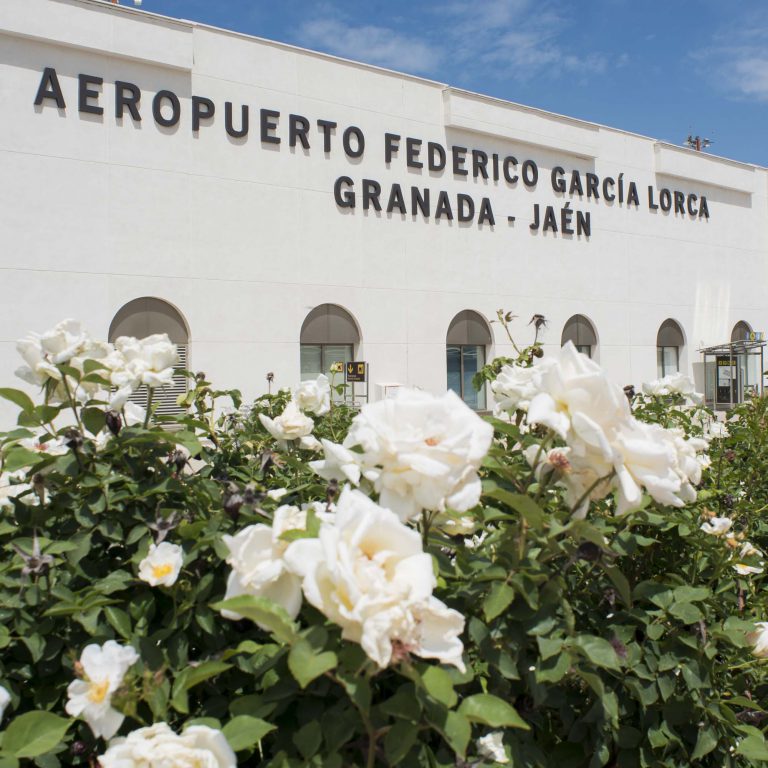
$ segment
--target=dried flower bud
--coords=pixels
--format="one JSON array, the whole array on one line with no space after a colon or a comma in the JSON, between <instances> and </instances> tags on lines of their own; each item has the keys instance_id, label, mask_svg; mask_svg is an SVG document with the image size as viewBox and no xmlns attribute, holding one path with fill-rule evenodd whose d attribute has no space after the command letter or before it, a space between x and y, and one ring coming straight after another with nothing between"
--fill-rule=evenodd
<instances>
[{"instance_id":1,"label":"dried flower bud","mask_svg":"<svg viewBox=\"0 0 768 768\"><path fill-rule=\"evenodd\" d=\"M623 390L626 396L630 403L632 402L636 395L635 386L630 384L623 387Z\"/></svg>"},{"instance_id":2,"label":"dried flower bud","mask_svg":"<svg viewBox=\"0 0 768 768\"><path fill-rule=\"evenodd\" d=\"M113 410L106 411L105 418L106 426L113 435L117 436L122 428L122 419L119 413Z\"/></svg>"},{"instance_id":3,"label":"dried flower bud","mask_svg":"<svg viewBox=\"0 0 768 768\"><path fill-rule=\"evenodd\" d=\"M268 372L266 375L266 380L271 383L274 381L275 376L274 372Z\"/></svg>"},{"instance_id":4,"label":"dried flower bud","mask_svg":"<svg viewBox=\"0 0 768 768\"><path fill-rule=\"evenodd\" d=\"M541 329L542 327L546 327L548 323L544 315L536 313L538 314L534 314L529 322L529 325L533 324L537 331Z\"/></svg>"},{"instance_id":5,"label":"dried flower bud","mask_svg":"<svg viewBox=\"0 0 768 768\"><path fill-rule=\"evenodd\" d=\"M536 346L531 352L532 356L538 358L542 358L544 354L543 350L540 346Z\"/></svg>"},{"instance_id":6,"label":"dried flower bud","mask_svg":"<svg viewBox=\"0 0 768 768\"><path fill-rule=\"evenodd\" d=\"M87 750L86 744L82 741L76 741L72 743L70 750L73 756L81 756L85 754Z\"/></svg>"},{"instance_id":7,"label":"dried flower bud","mask_svg":"<svg viewBox=\"0 0 768 768\"><path fill-rule=\"evenodd\" d=\"M188 461L187 455L182 451L177 449L173 453L171 457L171 462L176 468L176 472L181 472L186 465Z\"/></svg>"},{"instance_id":8,"label":"dried flower bud","mask_svg":"<svg viewBox=\"0 0 768 768\"><path fill-rule=\"evenodd\" d=\"M601 548L592 542L586 541L579 545L576 555L578 559L585 560L591 562L597 561L601 555Z\"/></svg>"},{"instance_id":9,"label":"dried flower bud","mask_svg":"<svg viewBox=\"0 0 768 768\"><path fill-rule=\"evenodd\" d=\"M69 428L64 434L66 446L75 451L79 450L83 444L83 438L80 432L74 428Z\"/></svg>"}]
</instances>

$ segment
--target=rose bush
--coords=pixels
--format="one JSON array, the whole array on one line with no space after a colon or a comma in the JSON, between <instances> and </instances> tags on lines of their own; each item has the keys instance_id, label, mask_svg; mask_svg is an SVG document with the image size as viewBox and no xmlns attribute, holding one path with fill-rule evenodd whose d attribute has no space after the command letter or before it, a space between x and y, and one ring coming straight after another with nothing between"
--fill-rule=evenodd
<instances>
[{"instance_id":1,"label":"rose bush","mask_svg":"<svg viewBox=\"0 0 768 768\"><path fill-rule=\"evenodd\" d=\"M242 406L239 392L218 392L198 373L176 418L135 412L133 391L168 385L177 356L168 338L122 339L114 346L94 341L73 320L20 342L23 379L41 388L37 401L18 389L0 389L19 409L18 423L0 437L0 766L235 766L518 766L599 767L751 766L766 761L768 605L762 585L767 528L768 406L757 398L734 410L722 426L680 377L629 395L609 380L598 366L569 347L543 358L537 341L513 359L495 361L482 372L497 401L496 416L479 417L454 396L409 392L354 412L330 397L339 387L324 377Z\"/></svg>"}]
</instances>

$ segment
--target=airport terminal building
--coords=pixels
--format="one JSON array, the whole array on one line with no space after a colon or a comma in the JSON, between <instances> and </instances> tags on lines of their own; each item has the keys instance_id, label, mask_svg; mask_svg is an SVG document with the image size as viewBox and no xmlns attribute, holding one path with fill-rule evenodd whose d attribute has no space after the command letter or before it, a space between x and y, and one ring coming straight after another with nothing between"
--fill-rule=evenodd
<instances>
[{"instance_id":1,"label":"airport terminal building","mask_svg":"<svg viewBox=\"0 0 768 768\"><path fill-rule=\"evenodd\" d=\"M167 331L182 348L186 366L203 371L220 388L239 387L247 397L267 391L269 372L279 388L327 370L332 362L366 362L367 382L356 390L378 400L402 384L439 392L452 387L474 408L486 408L486 396L469 386L473 372L495 356L511 354L511 345L494 317L500 307L519 316L512 327L521 345L534 339L528 320L537 312L546 316L545 350L571 339L622 384L639 383L678 370L694 375L698 388L736 399L761 386L760 338L768 323L768 173L766 169L450 87L439 83L278 43L93 0L7 0L0 5L0 239L0 278L3 288L0 363L3 387L12 385L16 339L69 317L78 317L96 338ZM701 349L711 348L706 370Z\"/></svg>"}]
</instances>

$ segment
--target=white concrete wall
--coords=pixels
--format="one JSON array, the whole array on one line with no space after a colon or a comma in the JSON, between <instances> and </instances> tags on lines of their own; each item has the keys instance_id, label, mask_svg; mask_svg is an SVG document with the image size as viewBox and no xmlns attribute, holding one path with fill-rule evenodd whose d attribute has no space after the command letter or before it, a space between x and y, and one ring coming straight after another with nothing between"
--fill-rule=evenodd
<instances>
[{"instance_id":1,"label":"white concrete wall","mask_svg":"<svg viewBox=\"0 0 768 768\"><path fill-rule=\"evenodd\" d=\"M4 290L0 331L0 383L10 385L17 360L13 342L29 330L44 330L66 316L79 317L95 336L105 337L113 314L130 299L148 295L164 298L181 310L191 330L190 363L223 387L239 387L249 396L266 390L265 372L275 371L277 386L292 386L299 378L299 332L305 315L319 303L337 303L355 315L363 336L358 356L370 362L372 383L397 381L439 392L445 388L445 335L454 314L470 308L492 320L500 307L518 314L514 329L521 344L533 338L526 321L537 311L550 319L544 342L556 348L565 321L576 312L591 318L599 336L599 359L620 383L639 382L656 376L656 333L666 317L678 319L689 342L682 360L687 370L699 359L698 346L728 341L734 323L744 319L756 330L768 329L766 299L766 170L656 143L650 139L455 90L435 83L282 45L87 0L8 0L0 5L0 243L0 280ZM536 160L540 176L535 189L406 168L406 136ZM408 201L410 184L432 189L433 218L337 208L332 185L341 174L355 178L359 204L361 178L400 183ZM549 174L555 165L637 183L640 208L554 193ZM443 189L491 199L497 221L494 227L434 220L435 197ZM591 238L529 231L533 204L562 206L570 200L572 208L592 212ZM647 185L707 195L710 220L647 210ZM114 117L114 80L131 81L142 88L142 123ZM160 88L174 91L182 101L181 124L162 129L152 120L151 98ZM32 104L45 66L56 68L67 103L66 110ZM102 76L101 117L77 112L79 73ZM250 106L251 130L247 139L230 139L224 130L224 101ZM280 148L259 142L258 109L280 110ZM305 115L311 122L309 151L288 148L288 114ZM367 142L363 159L351 161L341 149L341 131L350 124L362 128ZM194 135L191 129L191 95L211 97L218 113ZM325 155L315 120L337 121L332 151ZM384 161L384 133L401 134L401 150L388 168ZM511 348L498 325L492 325L495 354L508 354Z\"/></svg>"}]
</instances>

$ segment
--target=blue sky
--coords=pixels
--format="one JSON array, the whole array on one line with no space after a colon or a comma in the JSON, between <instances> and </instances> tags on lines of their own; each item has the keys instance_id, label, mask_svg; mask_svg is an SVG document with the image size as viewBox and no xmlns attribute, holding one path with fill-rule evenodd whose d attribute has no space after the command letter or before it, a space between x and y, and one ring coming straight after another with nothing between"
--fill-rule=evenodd
<instances>
[{"instance_id":1,"label":"blue sky","mask_svg":"<svg viewBox=\"0 0 768 768\"><path fill-rule=\"evenodd\" d=\"M680 145L689 133L712 139L713 154L768 166L768 2L761 0L520 0L433 1L373 0L366 2L286 0L143 0L143 10L194 20L416 74L467 89L620 128Z\"/></svg>"}]
</instances>

